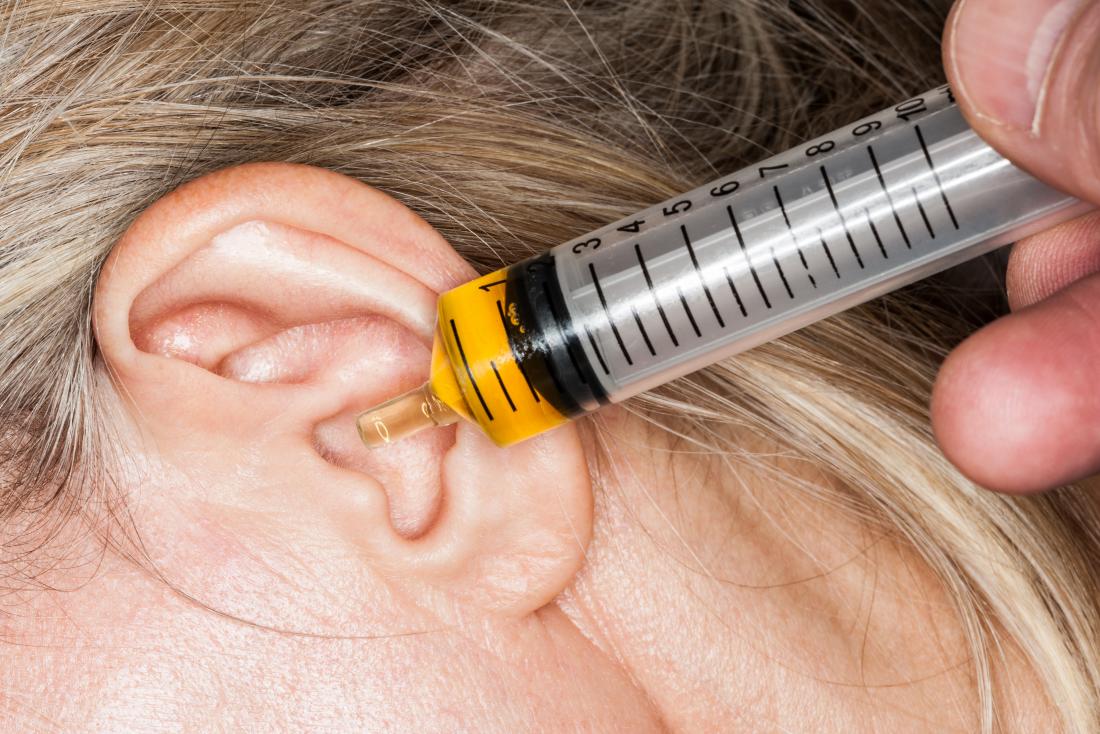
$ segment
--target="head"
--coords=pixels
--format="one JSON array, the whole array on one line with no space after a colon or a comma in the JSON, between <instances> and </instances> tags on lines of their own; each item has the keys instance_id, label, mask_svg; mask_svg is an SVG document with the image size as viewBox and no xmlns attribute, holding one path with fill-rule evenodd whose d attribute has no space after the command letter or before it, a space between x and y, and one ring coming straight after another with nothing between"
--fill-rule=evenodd
<instances>
[{"instance_id":1,"label":"head","mask_svg":"<svg viewBox=\"0 0 1100 734\"><path fill-rule=\"evenodd\" d=\"M355 433L355 414L426 379L437 295L479 274L513 262L938 82L936 37L947 3L913 11L913 26L897 27L892 3L814 2L799 9L706 1L672 13L667 3L414 3L361 0L172 7L114 0L92 4L23 2L7 10L0 212L0 399L5 670L13 670L12 725L42 716L59 728L128 728L153 714L182 727L481 730L585 724L597 730L753 728L887 727L1042 728L1057 709L1068 729L1085 729L1097 703L1096 636L1096 508L1081 494L1013 499L985 494L954 471L931 441L926 405L936 366L953 342L992 311L975 298L961 304L944 281L873 303L529 442L499 450L470 425L439 428L382 450L366 451Z\"/></svg>"}]
</instances>

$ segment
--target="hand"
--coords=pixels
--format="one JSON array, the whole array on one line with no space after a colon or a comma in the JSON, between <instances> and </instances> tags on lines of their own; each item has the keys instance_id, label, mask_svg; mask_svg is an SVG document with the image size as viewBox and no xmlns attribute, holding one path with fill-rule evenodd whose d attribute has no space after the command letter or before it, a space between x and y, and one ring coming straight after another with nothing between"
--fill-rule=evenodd
<instances>
[{"instance_id":1,"label":"hand","mask_svg":"<svg viewBox=\"0 0 1100 734\"><path fill-rule=\"evenodd\" d=\"M1008 295L1014 313L985 328L962 344L946 361L935 388L932 413L935 433L946 455L967 475L988 488L1011 492L1041 491L1100 472L1100 214L1087 216L1015 245L1008 270ZM964 112L977 132L1013 162L1054 186L1100 206L1100 3L1096 0L958 0L949 22L944 44L947 72Z\"/></svg>"}]
</instances>

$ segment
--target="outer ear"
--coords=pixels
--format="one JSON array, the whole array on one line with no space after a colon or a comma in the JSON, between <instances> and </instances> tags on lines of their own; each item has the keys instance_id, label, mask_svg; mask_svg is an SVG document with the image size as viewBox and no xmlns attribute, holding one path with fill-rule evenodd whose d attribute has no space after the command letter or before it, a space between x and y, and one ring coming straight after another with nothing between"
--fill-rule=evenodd
<instances>
[{"instance_id":1,"label":"outer ear","mask_svg":"<svg viewBox=\"0 0 1100 734\"><path fill-rule=\"evenodd\" d=\"M437 429L382 450L368 451L358 441L353 418L358 411L426 379L437 294L475 275L431 226L393 199L349 178L319 169L283 164L255 164L218 172L189 183L159 201L134 222L107 262L98 283L94 312L99 348L122 403L120 432L138 443L145 480L133 485L149 517L158 517L158 534L172 533L172 524L214 523L248 547L295 554L295 564L323 568L327 555L359 557L363 573L373 571L416 596L522 614L546 603L569 581L582 560L591 525L591 487L576 429L568 427L509 449L496 448L471 425ZM188 562L208 556L195 548Z\"/></svg>"}]
</instances>

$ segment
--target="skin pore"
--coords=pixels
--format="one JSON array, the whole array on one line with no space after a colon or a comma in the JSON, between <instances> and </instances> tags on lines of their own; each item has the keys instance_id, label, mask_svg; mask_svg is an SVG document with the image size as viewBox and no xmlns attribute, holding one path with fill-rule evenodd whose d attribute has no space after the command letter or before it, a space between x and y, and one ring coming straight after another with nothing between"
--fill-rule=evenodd
<instances>
[{"instance_id":1,"label":"skin pore","mask_svg":"<svg viewBox=\"0 0 1100 734\"><path fill-rule=\"evenodd\" d=\"M568 730L574 727L597 731L722 730L972 731L976 708L963 641L946 595L919 561L896 540L878 540L857 525L810 503L784 501L784 489L740 476L738 489L726 498L689 466L674 475L642 452L629 451L618 461L646 468L632 481L616 482L597 498L597 524L584 569L557 600L521 618L477 617L450 626L388 586L376 569L359 569L351 579L326 550L301 543L285 548L276 536L262 547L231 537L216 515L162 517L152 547L171 540L176 552L162 552L161 569L177 588L221 611L322 636L282 634L233 621L187 601L163 582L108 553L95 576L75 590L42 592L4 621L5 728L51 731L157 731L178 726L187 731L258 729L471 731ZM1039 731L1049 713L1040 690L1015 652L1001 670L1006 731ZM612 430L651 445L655 438L624 417Z\"/></svg>"},{"instance_id":2,"label":"skin pore","mask_svg":"<svg viewBox=\"0 0 1100 734\"><path fill-rule=\"evenodd\" d=\"M0 559L4 680L0 731L498 730L1041 731L1094 732L1100 703L1100 494L1085 484L1026 498L981 489L1044 490L1093 464L1096 348L1088 279L1088 220L1017 249L1008 273L1013 308L1049 296L957 345L1005 306L971 277L929 281L830 318L584 422L500 453L460 426L379 452L364 452L351 429L355 413L424 380L437 293L484 274L943 83L939 38L951 0L634 1L327 0L149 3L139 0L23 0L5 5L5 184L0 190ZM946 69L965 114L1009 158L1090 199L1090 160L1096 3L1085 3L1048 81L1040 135L1008 129L980 91L1020 101L1019 63L1032 64L1055 32L1040 8L1074 1L967 0L948 25ZM245 166L262 160L317 166Z\"/></svg>"},{"instance_id":3,"label":"skin pore","mask_svg":"<svg viewBox=\"0 0 1100 734\"><path fill-rule=\"evenodd\" d=\"M1 618L4 729L53 731L274 730L559 731L974 731L980 712L968 647L948 591L904 540L806 492L831 480L753 435L738 436L741 445L771 459L772 473L747 464L722 467L620 407L604 411L595 426L566 427L515 448L496 450L469 425L437 429L377 455L358 448L351 418L356 408L423 380L435 293L470 276L469 268L429 226L387 196L333 173L266 163L200 178L158 202L133 224L102 271L95 299L101 397L111 406L108 433L119 450L114 477L136 534L126 536L91 510L41 555L66 560L38 576L42 588L17 595ZM1007 645L993 662L999 720L1005 731L1038 731L1051 721L1050 706L1019 652Z\"/></svg>"}]
</instances>

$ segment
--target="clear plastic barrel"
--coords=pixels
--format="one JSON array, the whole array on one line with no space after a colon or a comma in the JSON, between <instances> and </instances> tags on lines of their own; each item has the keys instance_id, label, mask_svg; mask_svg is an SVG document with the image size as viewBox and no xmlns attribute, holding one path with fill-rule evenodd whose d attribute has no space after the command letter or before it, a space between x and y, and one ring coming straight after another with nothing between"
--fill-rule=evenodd
<instances>
[{"instance_id":1,"label":"clear plastic barrel","mask_svg":"<svg viewBox=\"0 0 1100 734\"><path fill-rule=\"evenodd\" d=\"M1079 201L1036 180L1001 157L970 129L946 86L753 167L724 178L554 249L554 266L573 329L608 399L617 402L1086 211Z\"/></svg>"}]
</instances>

